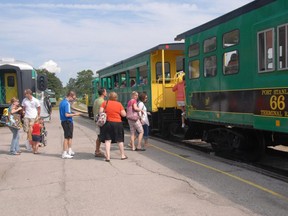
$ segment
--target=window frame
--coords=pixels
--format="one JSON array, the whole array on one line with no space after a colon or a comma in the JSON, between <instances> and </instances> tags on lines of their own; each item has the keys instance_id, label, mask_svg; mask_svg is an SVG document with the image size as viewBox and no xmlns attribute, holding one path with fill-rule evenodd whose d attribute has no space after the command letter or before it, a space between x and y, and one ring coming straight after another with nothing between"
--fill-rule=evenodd
<instances>
[{"instance_id":1,"label":"window frame","mask_svg":"<svg viewBox=\"0 0 288 216\"><path fill-rule=\"evenodd\" d=\"M206 55L203 59L203 75L205 78L209 78L216 77L217 75L217 55L215 54L207 56ZM205 62L206 64L205 60L208 58L215 58L215 61L213 63L215 62L215 68L214 66L212 70L216 69L215 70L215 74L210 73L212 74L211 76L206 73L206 66Z\"/></svg>"},{"instance_id":2,"label":"window frame","mask_svg":"<svg viewBox=\"0 0 288 216\"><path fill-rule=\"evenodd\" d=\"M188 56L189 58L197 56L200 54L200 44L201 43L197 42L195 43L194 43L190 45L189 44L188 51ZM190 52L190 47L192 49L194 45L195 46L198 45L198 49L195 50L199 51L194 54L189 55L191 54L190 53L192 53L192 51Z\"/></svg>"},{"instance_id":3,"label":"window frame","mask_svg":"<svg viewBox=\"0 0 288 216\"><path fill-rule=\"evenodd\" d=\"M281 71L283 70L287 70L288 68L288 23L284 23L286 24L283 24L279 26L277 26L277 69ZM281 28L284 27L285 29L285 53L284 58L286 66L280 68L280 45L279 47L280 38L279 29Z\"/></svg>"},{"instance_id":4,"label":"window frame","mask_svg":"<svg viewBox=\"0 0 288 216\"><path fill-rule=\"evenodd\" d=\"M193 60L189 60L188 65L188 77L190 80L193 79L199 79L200 77L200 60L198 59L191 59ZM194 67L190 67L192 62L195 62L198 61L198 72L197 74L198 76L193 77L193 69L192 71L189 69Z\"/></svg>"},{"instance_id":5,"label":"window frame","mask_svg":"<svg viewBox=\"0 0 288 216\"><path fill-rule=\"evenodd\" d=\"M208 38L203 41L203 53L207 54L208 53L215 51L217 48L217 37L215 36L211 36L213 37ZM216 45L215 46L214 48L210 50L211 49L207 50L209 48L206 48L212 45L205 46L208 45L205 43L208 43L213 40L214 40L215 38L215 40L212 44Z\"/></svg>"},{"instance_id":6,"label":"window frame","mask_svg":"<svg viewBox=\"0 0 288 216\"><path fill-rule=\"evenodd\" d=\"M262 73L271 72L275 71L275 36L275 32L274 28L270 28L257 32L257 59L258 73ZM273 66L270 70L268 67L267 60L268 60L267 53L268 55L267 48L267 33L271 31L272 33L271 43L272 45L271 49L272 51L271 57L272 55L272 62L271 62ZM261 64L264 64L264 70L259 69L261 68L260 56L260 52L259 50L260 48L259 39L259 35L262 34L264 35L264 62Z\"/></svg>"},{"instance_id":7,"label":"window frame","mask_svg":"<svg viewBox=\"0 0 288 216\"><path fill-rule=\"evenodd\" d=\"M225 49L238 45L240 42L240 31L239 29L235 29L233 30L232 30L223 34L222 39L222 45L223 49ZM238 39L237 43L234 44L229 46L225 46L224 40L226 35L233 34L231 33L238 31L238 35L237 33Z\"/></svg>"}]
</instances>

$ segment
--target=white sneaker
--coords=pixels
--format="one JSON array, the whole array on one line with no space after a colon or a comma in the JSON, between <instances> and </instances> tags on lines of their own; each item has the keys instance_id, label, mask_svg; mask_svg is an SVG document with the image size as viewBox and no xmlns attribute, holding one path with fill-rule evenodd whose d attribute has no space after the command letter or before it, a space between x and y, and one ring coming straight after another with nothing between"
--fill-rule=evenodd
<instances>
[{"instance_id":1,"label":"white sneaker","mask_svg":"<svg viewBox=\"0 0 288 216\"><path fill-rule=\"evenodd\" d=\"M74 156L75 155L75 151L74 153L71 149L71 151L68 151L68 153L70 156Z\"/></svg>"},{"instance_id":2,"label":"white sneaker","mask_svg":"<svg viewBox=\"0 0 288 216\"><path fill-rule=\"evenodd\" d=\"M65 159L72 159L74 157L72 155L66 154L62 154L62 158Z\"/></svg>"},{"instance_id":3,"label":"white sneaker","mask_svg":"<svg viewBox=\"0 0 288 216\"><path fill-rule=\"evenodd\" d=\"M182 125L182 128L186 127L185 126L184 122Z\"/></svg>"}]
</instances>

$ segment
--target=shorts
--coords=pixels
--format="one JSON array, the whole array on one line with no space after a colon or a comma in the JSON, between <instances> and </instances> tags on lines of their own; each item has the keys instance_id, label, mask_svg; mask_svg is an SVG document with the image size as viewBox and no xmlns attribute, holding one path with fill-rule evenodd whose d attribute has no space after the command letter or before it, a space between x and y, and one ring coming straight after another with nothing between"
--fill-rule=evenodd
<instances>
[{"instance_id":1,"label":"shorts","mask_svg":"<svg viewBox=\"0 0 288 216\"><path fill-rule=\"evenodd\" d=\"M68 121L61 121L61 124L64 131L64 138L67 139L72 139L73 137L73 124L72 122L67 120Z\"/></svg>"},{"instance_id":2,"label":"shorts","mask_svg":"<svg viewBox=\"0 0 288 216\"><path fill-rule=\"evenodd\" d=\"M40 142L41 140L41 136L39 135L32 135L32 141L36 142Z\"/></svg>"},{"instance_id":3,"label":"shorts","mask_svg":"<svg viewBox=\"0 0 288 216\"><path fill-rule=\"evenodd\" d=\"M139 133L143 133L143 127L140 120L134 121L128 120L129 125L131 134L134 135L135 135L136 131Z\"/></svg>"},{"instance_id":4,"label":"shorts","mask_svg":"<svg viewBox=\"0 0 288 216\"><path fill-rule=\"evenodd\" d=\"M101 128L101 130L100 137L99 137L101 142L105 142L105 140L111 140L112 143L115 143L124 142L124 130L123 123L121 122L109 122L107 121Z\"/></svg>"},{"instance_id":5,"label":"shorts","mask_svg":"<svg viewBox=\"0 0 288 216\"><path fill-rule=\"evenodd\" d=\"M34 124L34 122L36 118L25 118L27 117L23 118L23 128L24 132L28 133L30 128L30 124Z\"/></svg>"},{"instance_id":6,"label":"shorts","mask_svg":"<svg viewBox=\"0 0 288 216\"><path fill-rule=\"evenodd\" d=\"M182 107L186 106L185 105L185 101L177 101L177 106Z\"/></svg>"}]
</instances>

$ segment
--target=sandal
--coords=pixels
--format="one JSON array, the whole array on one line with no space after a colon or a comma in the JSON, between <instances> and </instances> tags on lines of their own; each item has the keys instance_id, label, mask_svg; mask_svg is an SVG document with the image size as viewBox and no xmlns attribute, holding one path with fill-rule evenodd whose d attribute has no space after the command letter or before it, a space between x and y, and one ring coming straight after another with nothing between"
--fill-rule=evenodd
<instances>
[{"instance_id":1,"label":"sandal","mask_svg":"<svg viewBox=\"0 0 288 216\"><path fill-rule=\"evenodd\" d=\"M121 160L125 160L129 158L126 156L123 158L121 158Z\"/></svg>"},{"instance_id":2,"label":"sandal","mask_svg":"<svg viewBox=\"0 0 288 216\"><path fill-rule=\"evenodd\" d=\"M110 159L105 158L104 162L105 161L106 162L110 162Z\"/></svg>"},{"instance_id":3,"label":"sandal","mask_svg":"<svg viewBox=\"0 0 288 216\"><path fill-rule=\"evenodd\" d=\"M141 149L143 148L140 149L136 148L135 151L146 151L146 149Z\"/></svg>"},{"instance_id":4,"label":"sandal","mask_svg":"<svg viewBox=\"0 0 288 216\"><path fill-rule=\"evenodd\" d=\"M97 153L95 152L94 156L97 157L105 157L104 153L100 152L101 153Z\"/></svg>"}]
</instances>

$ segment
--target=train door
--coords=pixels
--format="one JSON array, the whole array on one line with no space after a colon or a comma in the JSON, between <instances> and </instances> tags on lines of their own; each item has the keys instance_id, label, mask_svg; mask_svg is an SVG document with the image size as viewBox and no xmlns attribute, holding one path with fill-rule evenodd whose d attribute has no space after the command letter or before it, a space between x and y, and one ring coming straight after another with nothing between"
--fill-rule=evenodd
<instances>
[{"instance_id":1,"label":"train door","mask_svg":"<svg viewBox=\"0 0 288 216\"><path fill-rule=\"evenodd\" d=\"M18 91L17 78L16 73L5 73L4 78L4 84L6 99L6 103L9 103L12 97L17 97L18 99Z\"/></svg>"}]
</instances>

